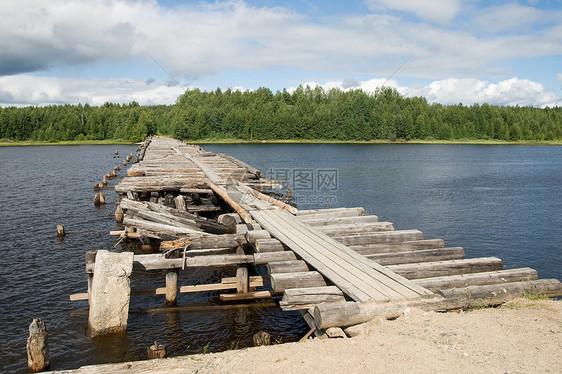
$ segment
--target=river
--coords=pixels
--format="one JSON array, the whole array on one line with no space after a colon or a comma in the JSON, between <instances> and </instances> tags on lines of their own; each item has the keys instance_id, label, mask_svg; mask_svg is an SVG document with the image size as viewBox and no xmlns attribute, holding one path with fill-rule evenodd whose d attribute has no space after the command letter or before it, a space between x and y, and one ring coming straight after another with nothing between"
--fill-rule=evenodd
<instances>
[{"instance_id":1,"label":"river","mask_svg":"<svg viewBox=\"0 0 562 374\"><path fill-rule=\"evenodd\" d=\"M90 249L112 249L118 240L107 233L118 227L112 215L116 194L107 190L108 204L100 208L93 205L93 185L123 160L112 157L115 149L122 155L134 152L134 146L119 145L81 146L0 147L0 202L2 243L0 247L0 372L26 372L25 341L32 318L43 318L48 328L52 369L67 369L89 364L144 359L146 349L155 340L166 345L170 356L251 346L251 335L258 330L269 331L276 342L294 341L309 330L297 313L285 313L268 304L258 303L237 308L225 308L217 300L217 293L181 295L178 304L194 308L162 313L163 297L136 297L132 299L127 335L92 339L84 335L87 322L87 302L70 302L67 295L85 291L84 252ZM373 145L339 144L248 144L222 145L203 145L206 150L225 153L245 161L271 177L285 177L301 209L361 206L382 220L394 222L396 229L420 229L427 238L443 238L447 246L463 246L467 257L497 256L503 260L505 269L530 266L537 270L540 278L562 278L562 259L560 248L562 237L562 147L542 146L506 146L381 144ZM196 270L182 276L183 283L213 282L232 273L232 267L208 272ZM140 288L163 286L164 273L152 272L150 276L132 278L132 286ZM61 223L69 233L64 240L57 240L55 226Z\"/></svg>"}]
</instances>

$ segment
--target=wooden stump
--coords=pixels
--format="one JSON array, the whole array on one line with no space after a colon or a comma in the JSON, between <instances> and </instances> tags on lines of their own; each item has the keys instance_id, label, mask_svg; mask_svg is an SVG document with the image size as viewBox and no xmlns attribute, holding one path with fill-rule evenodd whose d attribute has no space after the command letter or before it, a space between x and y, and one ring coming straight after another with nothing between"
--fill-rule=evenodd
<instances>
[{"instance_id":1,"label":"wooden stump","mask_svg":"<svg viewBox=\"0 0 562 374\"><path fill-rule=\"evenodd\" d=\"M28 370L33 373L49 370L49 359L47 333L45 325L41 319L33 319L33 320L29 327L29 332L30 334L27 340Z\"/></svg>"},{"instance_id":2,"label":"wooden stump","mask_svg":"<svg viewBox=\"0 0 562 374\"><path fill-rule=\"evenodd\" d=\"M94 204L97 206L105 204L105 194L101 193L103 192L98 192L94 197Z\"/></svg>"},{"instance_id":3,"label":"wooden stump","mask_svg":"<svg viewBox=\"0 0 562 374\"><path fill-rule=\"evenodd\" d=\"M262 331L259 332L253 335L253 339L254 343L255 346L270 345L270 343L271 337L269 333Z\"/></svg>"},{"instance_id":4,"label":"wooden stump","mask_svg":"<svg viewBox=\"0 0 562 374\"><path fill-rule=\"evenodd\" d=\"M124 216L123 211L120 205L118 205L115 211L115 218L117 222L122 223L123 221Z\"/></svg>"},{"instance_id":5,"label":"wooden stump","mask_svg":"<svg viewBox=\"0 0 562 374\"><path fill-rule=\"evenodd\" d=\"M155 340L154 345L150 346L147 350L148 359L152 359L165 358L166 356L166 350L164 345L158 344Z\"/></svg>"},{"instance_id":6,"label":"wooden stump","mask_svg":"<svg viewBox=\"0 0 562 374\"><path fill-rule=\"evenodd\" d=\"M57 236L60 238L64 238L65 234L65 229L63 225L61 224L60 224L56 226Z\"/></svg>"},{"instance_id":7,"label":"wooden stump","mask_svg":"<svg viewBox=\"0 0 562 374\"><path fill-rule=\"evenodd\" d=\"M102 183L103 185L107 185L107 178L105 174L102 178Z\"/></svg>"},{"instance_id":8,"label":"wooden stump","mask_svg":"<svg viewBox=\"0 0 562 374\"><path fill-rule=\"evenodd\" d=\"M178 285L178 277L179 269L172 269L166 272L166 306L172 307L177 305Z\"/></svg>"}]
</instances>

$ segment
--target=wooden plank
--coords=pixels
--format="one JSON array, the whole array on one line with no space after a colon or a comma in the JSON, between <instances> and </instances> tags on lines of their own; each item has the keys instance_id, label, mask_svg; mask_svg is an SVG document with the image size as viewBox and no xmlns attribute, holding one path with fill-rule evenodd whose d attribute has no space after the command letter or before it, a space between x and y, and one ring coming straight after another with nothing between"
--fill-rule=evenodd
<instances>
[{"instance_id":1,"label":"wooden plank","mask_svg":"<svg viewBox=\"0 0 562 374\"><path fill-rule=\"evenodd\" d=\"M357 268L382 284L387 295L391 295L398 300L405 298L412 299L419 298L420 295L432 295L432 293L381 266L356 253L345 246L335 241L328 236L315 230L304 223L297 222L295 219L291 221L292 217L285 212L281 211L271 211L267 214L273 215L284 216L287 222L292 223L292 229L305 233L314 233L315 240L319 245L321 241L331 244L324 248L339 257L341 261L351 263Z\"/></svg>"},{"instance_id":2,"label":"wooden plank","mask_svg":"<svg viewBox=\"0 0 562 374\"><path fill-rule=\"evenodd\" d=\"M414 282L428 289L435 291L454 288L502 283L508 283L535 280L539 278L536 270L529 268L521 268L519 269L514 269L464 274L416 279Z\"/></svg>"},{"instance_id":3,"label":"wooden plank","mask_svg":"<svg viewBox=\"0 0 562 374\"><path fill-rule=\"evenodd\" d=\"M341 236L335 235L332 237L337 241L345 245L358 245L365 244L388 243L400 243L405 241L422 240L423 238L423 233L418 230L397 230L395 231L389 231L377 232L359 235L345 235Z\"/></svg>"},{"instance_id":4,"label":"wooden plank","mask_svg":"<svg viewBox=\"0 0 562 374\"><path fill-rule=\"evenodd\" d=\"M253 299L269 298L274 295L272 291L255 291L253 292L242 293L224 294L220 294L220 301L233 301Z\"/></svg>"},{"instance_id":5,"label":"wooden plank","mask_svg":"<svg viewBox=\"0 0 562 374\"><path fill-rule=\"evenodd\" d=\"M268 231L292 249L308 263L333 282L348 295L354 299L360 301L367 301L371 299L370 295L359 289L352 283L344 277L327 267L322 261L317 259L307 251L301 248L299 244L292 239L292 236L288 236L278 229L278 223L272 220L262 212L255 211L250 213L263 227L267 227Z\"/></svg>"},{"instance_id":6,"label":"wooden plank","mask_svg":"<svg viewBox=\"0 0 562 374\"><path fill-rule=\"evenodd\" d=\"M383 295L399 300L406 298L419 298L419 294L404 286L400 283L409 282L403 278L398 281L391 279L386 275L381 275L377 272L371 269L372 264L365 264L361 262L368 260L329 238L325 234L313 232L311 227L305 228L306 225L295 221L291 221L295 223L290 228L293 235L297 230L303 233L313 233L316 238L316 244L320 245L328 243L333 247L328 246L323 249L338 257L335 266L346 264L354 266L355 271L351 271L348 277L355 277L355 282L360 281L365 290L376 288L374 293L371 295L375 298L380 297L381 289ZM267 213L271 215L274 214L282 215L289 220L293 219L282 211L276 212L272 211ZM419 289L426 293L430 292L418 286L409 284L410 288ZM365 284L365 275L361 279L357 280L357 274L369 274Z\"/></svg>"},{"instance_id":7,"label":"wooden plank","mask_svg":"<svg viewBox=\"0 0 562 374\"><path fill-rule=\"evenodd\" d=\"M501 270L503 266L502 261L498 258L490 257L484 258L474 258L468 259L430 262L396 265L389 265L387 268L409 279L416 279L433 277L451 275L473 273Z\"/></svg>"},{"instance_id":8,"label":"wooden plank","mask_svg":"<svg viewBox=\"0 0 562 374\"><path fill-rule=\"evenodd\" d=\"M373 255L367 255L366 257L384 266L411 263L431 262L438 261L463 259L465 255L464 249L460 247L453 247L451 248L446 248L430 249L414 251L410 251L390 253L385 253Z\"/></svg>"},{"instance_id":9,"label":"wooden plank","mask_svg":"<svg viewBox=\"0 0 562 374\"><path fill-rule=\"evenodd\" d=\"M400 243L371 244L361 245L353 245L347 246L360 254L365 255L385 253L395 252L410 251L428 249L444 248L446 243L441 239L425 239L427 240L408 241Z\"/></svg>"},{"instance_id":10,"label":"wooden plank","mask_svg":"<svg viewBox=\"0 0 562 374\"><path fill-rule=\"evenodd\" d=\"M327 226L341 224L369 223L378 222L378 217L374 215L369 215L367 216L362 216L340 217L332 217L328 219L316 218L318 217L312 215L310 219L306 218L303 220L303 218L308 216L296 216L299 221L304 221L308 224L315 227L318 226Z\"/></svg>"}]
</instances>

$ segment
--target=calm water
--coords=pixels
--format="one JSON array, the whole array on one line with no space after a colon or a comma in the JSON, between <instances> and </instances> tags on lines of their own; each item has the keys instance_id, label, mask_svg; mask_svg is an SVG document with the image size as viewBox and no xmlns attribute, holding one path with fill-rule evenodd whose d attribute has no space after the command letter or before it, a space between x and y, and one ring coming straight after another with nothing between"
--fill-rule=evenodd
<instances>
[{"instance_id":1,"label":"calm water","mask_svg":"<svg viewBox=\"0 0 562 374\"><path fill-rule=\"evenodd\" d=\"M41 147L0 147L0 211L3 217L0 221L0 310L0 372L26 372L25 340L28 334L27 328L33 317L43 318L48 327L52 369L62 369L95 363L142 359L146 348L155 340L166 345L171 356L201 352L207 344L210 351L249 346L252 333L264 329L280 340L292 341L306 333L307 328L297 313L282 313L277 308L257 303L248 307L225 310L217 300L217 294L180 295L179 304L195 306L191 309L166 312L149 309L161 307L164 299L156 297L132 298L127 335L120 337L90 339L83 334L87 324L86 301L70 302L67 295L85 291L84 252L89 249L111 249L117 241L106 234L117 227L111 214L116 195L108 190L109 204L99 209L93 206L93 184L122 160L111 157L116 148L124 155L134 151L132 146L45 146ZM364 206L369 213L394 223L397 229L417 228L423 231L426 238L443 238L448 246L463 246L468 257L495 256L502 258L506 268L529 266L537 269L541 278L562 278L560 244L562 240L562 147L431 145L256 145L208 145L205 149L229 154L247 162L271 176L287 176L301 208ZM208 273L198 269L184 275L183 284L208 283L233 274L234 268L224 268ZM164 286L164 273L152 272L149 276L132 278L134 288ZM63 242L56 239L55 225L63 223L68 233Z\"/></svg>"}]
</instances>

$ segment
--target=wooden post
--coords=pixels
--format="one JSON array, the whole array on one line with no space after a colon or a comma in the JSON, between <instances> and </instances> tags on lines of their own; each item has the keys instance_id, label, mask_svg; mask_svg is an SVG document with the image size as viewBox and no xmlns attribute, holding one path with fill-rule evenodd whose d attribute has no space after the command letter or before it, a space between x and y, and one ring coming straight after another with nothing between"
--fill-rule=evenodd
<instances>
[{"instance_id":1,"label":"wooden post","mask_svg":"<svg viewBox=\"0 0 562 374\"><path fill-rule=\"evenodd\" d=\"M178 277L179 269L172 269L167 271L166 276L166 307L172 307L177 305L178 283Z\"/></svg>"},{"instance_id":2,"label":"wooden post","mask_svg":"<svg viewBox=\"0 0 562 374\"><path fill-rule=\"evenodd\" d=\"M236 278L237 280L237 293L247 293L249 290L249 279L248 264L241 264L237 266ZM236 254L241 255L245 255L244 250L242 246L239 246L236 251Z\"/></svg>"},{"instance_id":3,"label":"wooden post","mask_svg":"<svg viewBox=\"0 0 562 374\"><path fill-rule=\"evenodd\" d=\"M166 350L164 345L158 344L155 340L154 345L150 346L147 350L148 359L152 359L165 358L166 356Z\"/></svg>"},{"instance_id":4,"label":"wooden post","mask_svg":"<svg viewBox=\"0 0 562 374\"><path fill-rule=\"evenodd\" d=\"M105 174L102 178L102 183L103 185L107 185L107 178Z\"/></svg>"},{"instance_id":5,"label":"wooden post","mask_svg":"<svg viewBox=\"0 0 562 374\"><path fill-rule=\"evenodd\" d=\"M44 322L40 319L33 319L33 320L29 327L29 332L30 334L27 341L28 368L30 372L35 373L48 370L50 365L49 358L47 332Z\"/></svg>"},{"instance_id":6,"label":"wooden post","mask_svg":"<svg viewBox=\"0 0 562 374\"><path fill-rule=\"evenodd\" d=\"M118 223L122 223L124 217L123 210L120 205L117 205L117 207L115 211L115 218Z\"/></svg>"},{"instance_id":7,"label":"wooden post","mask_svg":"<svg viewBox=\"0 0 562 374\"><path fill-rule=\"evenodd\" d=\"M64 238L65 234L65 229L63 225L62 224L58 224L56 227L58 237L60 238Z\"/></svg>"},{"instance_id":8,"label":"wooden post","mask_svg":"<svg viewBox=\"0 0 562 374\"><path fill-rule=\"evenodd\" d=\"M98 206L105 204L105 194L101 193L103 192L98 192L94 197L94 203L97 207Z\"/></svg>"},{"instance_id":9,"label":"wooden post","mask_svg":"<svg viewBox=\"0 0 562 374\"><path fill-rule=\"evenodd\" d=\"M87 284L88 299L90 302L90 298L93 280L93 270L94 268L97 251L93 250L88 250L85 255L86 259L85 262L86 262Z\"/></svg>"},{"instance_id":10,"label":"wooden post","mask_svg":"<svg viewBox=\"0 0 562 374\"><path fill-rule=\"evenodd\" d=\"M254 343L255 346L270 345L270 343L271 337L269 333L262 331L259 332L253 335L253 339Z\"/></svg>"}]
</instances>

